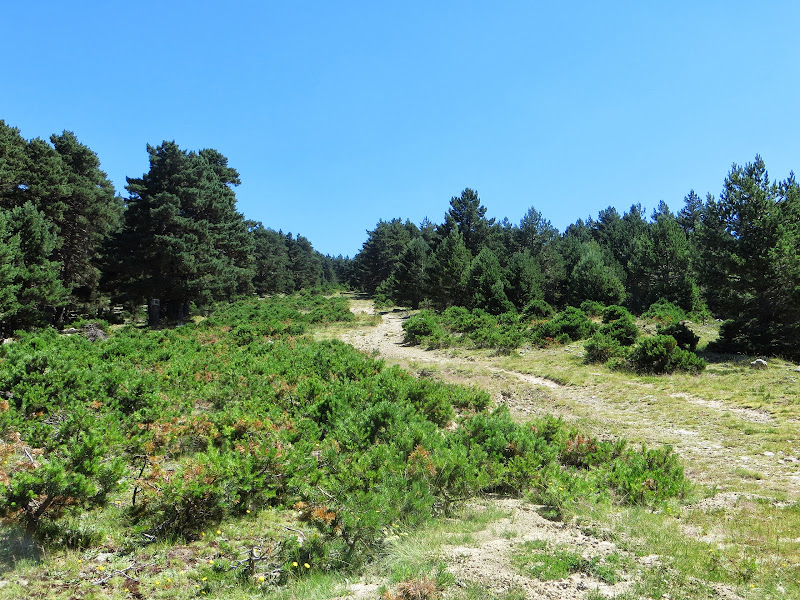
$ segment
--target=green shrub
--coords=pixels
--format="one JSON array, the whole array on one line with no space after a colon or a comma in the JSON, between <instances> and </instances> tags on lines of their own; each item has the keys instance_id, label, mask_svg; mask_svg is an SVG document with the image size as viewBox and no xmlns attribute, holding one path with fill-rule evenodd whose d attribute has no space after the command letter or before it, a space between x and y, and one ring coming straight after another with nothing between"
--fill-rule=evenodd
<instances>
[{"instance_id":1,"label":"green shrub","mask_svg":"<svg viewBox=\"0 0 800 600\"><path fill-rule=\"evenodd\" d=\"M44 521L54 521L70 510L85 510L105 505L109 494L117 489L125 469L124 463L120 457L108 459L109 445L100 427L96 431L92 424L94 417L84 411L77 411L51 430L50 448L29 448L19 434L12 436L4 450L16 450L21 460L4 476L8 479L0 490L0 514L23 521L28 535L37 535ZM8 467L8 457L0 467L0 476ZM109 427L107 438L113 441L115 437ZM31 462L21 459L26 455Z\"/></svg>"},{"instance_id":2,"label":"green shrub","mask_svg":"<svg viewBox=\"0 0 800 600\"><path fill-rule=\"evenodd\" d=\"M444 383L438 384L446 390L453 406L462 409L470 409L476 411L481 411L487 408L491 402L491 395L486 391L477 387L469 387Z\"/></svg>"},{"instance_id":3,"label":"green shrub","mask_svg":"<svg viewBox=\"0 0 800 600\"><path fill-rule=\"evenodd\" d=\"M683 322L679 322L665 326L658 326L658 332L659 334L672 336L676 341L679 348L693 352L695 351L700 338Z\"/></svg>"},{"instance_id":4,"label":"green shrub","mask_svg":"<svg viewBox=\"0 0 800 600\"><path fill-rule=\"evenodd\" d=\"M640 373L653 373L658 374L671 372L669 368L672 355L677 346L675 339L670 336L657 335L650 337L644 338L634 347L630 356L630 360L635 370Z\"/></svg>"},{"instance_id":5,"label":"green shrub","mask_svg":"<svg viewBox=\"0 0 800 600\"><path fill-rule=\"evenodd\" d=\"M678 306L662 298L653 304L642 314L642 318L649 319L661 324L666 325L678 323L688 318L684 310Z\"/></svg>"},{"instance_id":6,"label":"green shrub","mask_svg":"<svg viewBox=\"0 0 800 600\"><path fill-rule=\"evenodd\" d=\"M475 322L475 315L465 307L459 306L450 306L441 315L444 325L455 331L464 333L472 331L476 327Z\"/></svg>"},{"instance_id":7,"label":"green shrub","mask_svg":"<svg viewBox=\"0 0 800 600\"><path fill-rule=\"evenodd\" d=\"M426 310L424 310L419 313L408 318L402 325L404 332L404 342L414 344L421 344L428 338L436 336L441 336L443 332L434 314Z\"/></svg>"},{"instance_id":8,"label":"green shrub","mask_svg":"<svg viewBox=\"0 0 800 600\"><path fill-rule=\"evenodd\" d=\"M624 307L617 305L612 305L603 309L602 314L602 321L606 324L621 319L633 320L633 315Z\"/></svg>"},{"instance_id":9,"label":"green shrub","mask_svg":"<svg viewBox=\"0 0 800 600\"><path fill-rule=\"evenodd\" d=\"M623 503L635 505L652 505L674 497L681 497L687 492L689 484L684 475L684 471L677 454L668 446L658 449L649 449L643 444L640 451L628 450L612 462L605 476L605 484L614 490Z\"/></svg>"},{"instance_id":10,"label":"green shrub","mask_svg":"<svg viewBox=\"0 0 800 600\"><path fill-rule=\"evenodd\" d=\"M551 320L538 326L538 332L539 337L565 340L568 342L587 338L596 330L596 326L582 310L572 307L568 307Z\"/></svg>"},{"instance_id":11,"label":"green shrub","mask_svg":"<svg viewBox=\"0 0 800 600\"><path fill-rule=\"evenodd\" d=\"M584 343L585 357L586 363L605 363L614 356L625 357L625 351L617 339L599 332L597 332Z\"/></svg>"},{"instance_id":12,"label":"green shrub","mask_svg":"<svg viewBox=\"0 0 800 600\"><path fill-rule=\"evenodd\" d=\"M633 348L629 359L635 371L639 373L664 374L671 373L678 370L694 373L702 371L707 364L693 353L678 348L675 338L665 335L657 335L643 339Z\"/></svg>"},{"instance_id":13,"label":"green shrub","mask_svg":"<svg viewBox=\"0 0 800 600\"><path fill-rule=\"evenodd\" d=\"M523 308L521 314L524 319L529 320L534 319L549 318L556 314L555 309L545 301L540 299L534 299Z\"/></svg>"},{"instance_id":14,"label":"green shrub","mask_svg":"<svg viewBox=\"0 0 800 600\"><path fill-rule=\"evenodd\" d=\"M476 348L494 348L502 352L507 352L515 348L519 347L523 339L523 333L519 329L508 327L501 328L497 326L495 327L485 327L475 330L469 335L469 339L472 340Z\"/></svg>"},{"instance_id":15,"label":"green shrub","mask_svg":"<svg viewBox=\"0 0 800 600\"><path fill-rule=\"evenodd\" d=\"M580 309L589 316L594 317L601 315L605 309L603 303L593 300L584 300L580 305Z\"/></svg>"},{"instance_id":16,"label":"green shrub","mask_svg":"<svg viewBox=\"0 0 800 600\"><path fill-rule=\"evenodd\" d=\"M638 328L630 316L624 316L603 325L599 328L598 333L613 339L618 342L621 346L629 346L633 344L639 336L639 332Z\"/></svg>"},{"instance_id":17,"label":"green shrub","mask_svg":"<svg viewBox=\"0 0 800 600\"><path fill-rule=\"evenodd\" d=\"M699 357L693 352L679 348L674 350L671 362L671 368L675 371L680 371L689 373L698 374L706 368L707 364L705 360Z\"/></svg>"},{"instance_id":18,"label":"green shrub","mask_svg":"<svg viewBox=\"0 0 800 600\"><path fill-rule=\"evenodd\" d=\"M29 521L39 537L63 523L58 517L79 511L100 510L127 470L132 488L131 503L120 522L120 535L132 540L144 532L162 539L193 537L211 524L260 506L288 509L302 504L304 542L284 532L271 541L276 553L268 565L282 582L289 577L291 561L311 563L313 569L354 569L381 552L388 536L419 525L479 493L496 491L518 495L535 491L561 510L608 474L609 489L621 488L627 479L620 467L612 473L611 464L624 457L632 474L655 471L604 442L582 442L559 419L549 417L526 424L515 423L506 410L486 411L492 400L487 392L414 377L397 367L387 367L339 341L318 342L297 334L313 320L348 319L340 302L310 294L226 304L200 324L159 331L125 328L111 331L108 340L93 344L82 336L61 336L56 333L26 334L0 349L0 503L3 515ZM427 311L409 320L408 334L424 341L458 339L475 345L472 335L496 345L513 343L523 328L515 312L499 315L453 308L441 319ZM575 308L555 318L554 338L568 342L589 320ZM450 327L470 331L451 338ZM222 566L214 577L228 573Z\"/></svg>"},{"instance_id":19,"label":"green shrub","mask_svg":"<svg viewBox=\"0 0 800 600\"><path fill-rule=\"evenodd\" d=\"M546 430L549 425L543 426L543 431L538 430L535 425L526 427L516 423L512 420L506 408L502 407L489 414L477 414L463 421L461 427L452 434L451 439L470 448L476 462L475 466L486 479L481 485L487 490L518 494L524 492L540 480L542 468L555 463L558 453L558 447L548 435L555 437L560 434Z\"/></svg>"}]
</instances>

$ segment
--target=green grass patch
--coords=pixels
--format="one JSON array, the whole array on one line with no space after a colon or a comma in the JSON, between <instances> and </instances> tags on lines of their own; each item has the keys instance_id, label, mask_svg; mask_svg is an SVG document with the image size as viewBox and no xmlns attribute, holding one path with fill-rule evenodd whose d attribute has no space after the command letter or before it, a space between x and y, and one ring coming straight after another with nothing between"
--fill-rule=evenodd
<instances>
[{"instance_id":1,"label":"green grass patch","mask_svg":"<svg viewBox=\"0 0 800 600\"><path fill-rule=\"evenodd\" d=\"M617 582L620 557L617 553L605 557L597 556L585 558L569 548L554 546L543 541L536 540L523 543L513 549L512 562L519 571L529 577L542 580L553 580L564 579L573 573L583 573L605 583L612 585Z\"/></svg>"}]
</instances>

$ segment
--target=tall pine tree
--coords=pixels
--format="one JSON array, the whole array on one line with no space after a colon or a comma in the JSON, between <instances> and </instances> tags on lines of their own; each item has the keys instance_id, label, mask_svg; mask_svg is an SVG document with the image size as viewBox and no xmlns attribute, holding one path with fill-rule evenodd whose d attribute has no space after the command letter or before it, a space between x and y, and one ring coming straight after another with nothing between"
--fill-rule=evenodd
<instances>
[{"instance_id":1,"label":"tall pine tree","mask_svg":"<svg viewBox=\"0 0 800 600\"><path fill-rule=\"evenodd\" d=\"M175 142L165 142L157 147L148 146L151 169L140 178L128 178L126 207L123 230L115 242L108 283L125 301L137 303L150 299L159 299L162 312L173 318L186 318L191 301L203 305L250 291L252 278L252 240L242 215L236 211L233 186L238 184L238 173L227 165L227 159L216 151L204 150L199 153L181 150Z\"/></svg>"}]
</instances>

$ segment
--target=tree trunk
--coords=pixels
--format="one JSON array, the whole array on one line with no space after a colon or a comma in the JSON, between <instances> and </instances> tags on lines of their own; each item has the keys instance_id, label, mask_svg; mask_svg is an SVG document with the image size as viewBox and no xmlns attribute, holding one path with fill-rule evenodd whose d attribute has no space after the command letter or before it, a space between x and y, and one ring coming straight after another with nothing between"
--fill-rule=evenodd
<instances>
[{"instance_id":1,"label":"tree trunk","mask_svg":"<svg viewBox=\"0 0 800 600\"><path fill-rule=\"evenodd\" d=\"M160 318L160 299L154 298L150 300L148 307L148 324L150 327L154 327L158 325Z\"/></svg>"}]
</instances>

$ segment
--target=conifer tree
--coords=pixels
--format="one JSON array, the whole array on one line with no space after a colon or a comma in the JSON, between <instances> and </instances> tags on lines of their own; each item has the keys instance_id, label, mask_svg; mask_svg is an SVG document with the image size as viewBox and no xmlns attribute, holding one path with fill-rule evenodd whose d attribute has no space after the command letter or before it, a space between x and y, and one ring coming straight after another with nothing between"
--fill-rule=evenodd
<instances>
[{"instance_id":1,"label":"conifer tree","mask_svg":"<svg viewBox=\"0 0 800 600\"><path fill-rule=\"evenodd\" d=\"M27 329L48 324L52 319L55 310L66 303L68 292L62 285L59 278L60 266L57 262L50 260L56 243L56 237L52 231L52 226L30 201L9 210L0 209L2 224L0 243L5 246L2 258L9 261L0 272L0 282L6 283L0 306L0 327L7 335L17 329Z\"/></svg>"},{"instance_id":2,"label":"conifer tree","mask_svg":"<svg viewBox=\"0 0 800 600\"><path fill-rule=\"evenodd\" d=\"M798 191L793 175L779 185L770 181L763 159L757 155L754 162L743 166L734 165L725 181L719 200L708 199L699 231L703 262L703 282L707 289L712 309L731 320L721 330L721 346L726 349L752 353L769 353L780 352L792 357L800 356L795 339L790 336L798 329L798 311L791 308L796 305L798 282L796 228L791 220L797 217Z\"/></svg>"},{"instance_id":3,"label":"conifer tree","mask_svg":"<svg viewBox=\"0 0 800 600\"><path fill-rule=\"evenodd\" d=\"M396 218L389 221L380 220L374 230L368 232L368 238L363 244L361 249L354 259L355 276L357 285L364 291L370 294L374 293L381 284L389 278L398 262L403 251L412 239L419 236L420 232L416 225L409 221Z\"/></svg>"},{"instance_id":4,"label":"conifer tree","mask_svg":"<svg viewBox=\"0 0 800 600\"><path fill-rule=\"evenodd\" d=\"M452 229L440 243L432 254L428 265L427 276L429 295L437 307L444 308L454 305L466 305L465 293L466 275L471 263L471 255L465 244L461 233L456 229Z\"/></svg>"},{"instance_id":5,"label":"conifer tree","mask_svg":"<svg viewBox=\"0 0 800 600\"><path fill-rule=\"evenodd\" d=\"M286 237L288 252L288 267L294 281L294 290L298 290L320 286L323 282L323 268L322 257L316 252L308 239L300 235L293 237L290 232Z\"/></svg>"},{"instance_id":6,"label":"conifer tree","mask_svg":"<svg viewBox=\"0 0 800 600\"><path fill-rule=\"evenodd\" d=\"M533 257L528 249L522 252L517 252L512 255L505 269L505 278L508 283L506 294L508 298L519 310L534 300L544 300L544 277L538 263Z\"/></svg>"},{"instance_id":7,"label":"conifer tree","mask_svg":"<svg viewBox=\"0 0 800 600\"><path fill-rule=\"evenodd\" d=\"M286 237L283 233L266 228L260 223L250 223L250 233L253 239L253 252L254 270L253 285L257 293L261 294L284 293L292 293L295 289L294 278L289 269L289 256Z\"/></svg>"},{"instance_id":8,"label":"conifer tree","mask_svg":"<svg viewBox=\"0 0 800 600\"><path fill-rule=\"evenodd\" d=\"M513 310L513 304L509 301L505 291L505 283L503 279L503 272L498 259L489 248L483 248L472 262L466 278L466 292L469 308L481 308L492 314L496 315Z\"/></svg>"},{"instance_id":9,"label":"conifer tree","mask_svg":"<svg viewBox=\"0 0 800 600\"><path fill-rule=\"evenodd\" d=\"M663 201L653 215L654 222L649 225L646 234L638 236L635 250L630 262L629 291L632 287L631 280L640 284L633 288L630 299L630 306L637 311L641 311L658 300L665 299L681 307L688 312L701 309L699 293L692 268L692 250L686 235L676 219Z\"/></svg>"},{"instance_id":10,"label":"conifer tree","mask_svg":"<svg viewBox=\"0 0 800 600\"><path fill-rule=\"evenodd\" d=\"M465 245L473 257L477 255L485 244L490 233L490 228L494 223L495 219L487 220L485 216L487 209L481 203L478 193L467 187L459 196L451 197L450 208L445 216L445 221L438 229L439 236L444 239L453 229L457 229L461 234Z\"/></svg>"},{"instance_id":11,"label":"conifer tree","mask_svg":"<svg viewBox=\"0 0 800 600\"><path fill-rule=\"evenodd\" d=\"M17 311L19 306L17 298L21 285L18 275L19 251L19 234L12 232L8 220L9 212L4 209L0 208L0 334L5 334L5 325L8 321Z\"/></svg>"},{"instance_id":12,"label":"conifer tree","mask_svg":"<svg viewBox=\"0 0 800 600\"><path fill-rule=\"evenodd\" d=\"M74 133L66 131L59 135L52 135L50 139L64 166L64 196L60 199L64 206L63 211L54 222L58 228L59 244L55 257L62 263L61 280L71 290L76 300L89 301L99 285L100 273L98 261L104 241L119 228L122 211L122 200L116 196L113 186L101 169L97 155L85 145L80 143Z\"/></svg>"},{"instance_id":13,"label":"conifer tree","mask_svg":"<svg viewBox=\"0 0 800 600\"><path fill-rule=\"evenodd\" d=\"M250 291L252 277L252 242L243 217L235 208L235 195L231 186L238 184L238 173L227 166L227 159L215 151L188 152L180 149L175 142L165 142L157 147L147 146L151 169L140 178L128 178L124 228L114 244L114 256L110 265L108 284L129 302L141 302L152 298L159 299L162 311L172 318L186 318L191 301L205 306L214 300L225 299Z\"/></svg>"},{"instance_id":14,"label":"conifer tree","mask_svg":"<svg viewBox=\"0 0 800 600\"><path fill-rule=\"evenodd\" d=\"M572 305L578 306L585 300L596 301L606 305L623 304L625 300L625 288L608 259L604 257L602 250L596 242L590 242L583 245L581 249L581 257L573 269L570 278L570 296Z\"/></svg>"},{"instance_id":15,"label":"conifer tree","mask_svg":"<svg viewBox=\"0 0 800 600\"><path fill-rule=\"evenodd\" d=\"M519 243L521 247L527 249L533 257L538 257L547 245L551 244L559 238L559 233L552 225L549 220L545 219L541 213L533 207L530 207L521 221L518 229Z\"/></svg>"},{"instance_id":16,"label":"conifer tree","mask_svg":"<svg viewBox=\"0 0 800 600\"><path fill-rule=\"evenodd\" d=\"M430 250L427 243L419 236L410 241L401 254L395 269L389 279L379 289L383 289L385 293L398 303L411 305L412 309L417 309L424 297L426 290L426 273L430 256Z\"/></svg>"}]
</instances>

